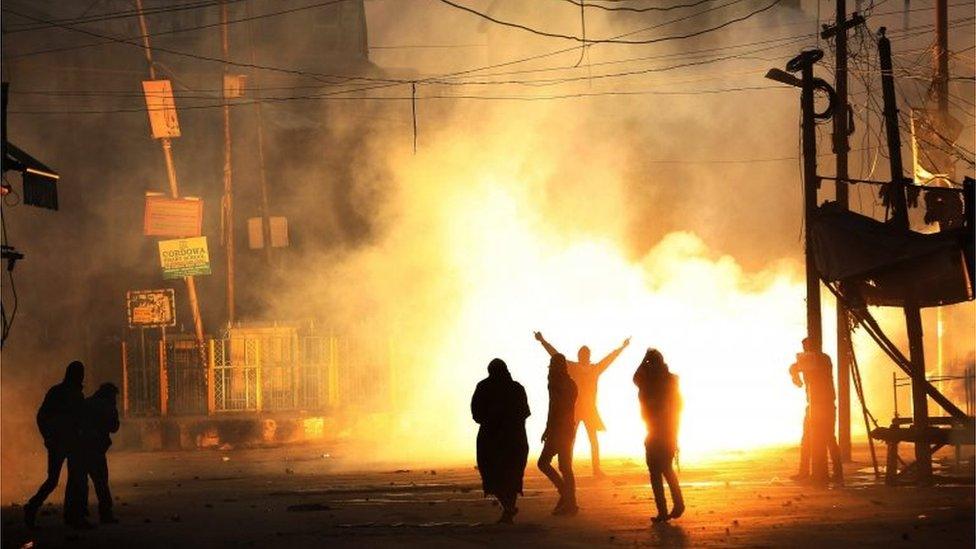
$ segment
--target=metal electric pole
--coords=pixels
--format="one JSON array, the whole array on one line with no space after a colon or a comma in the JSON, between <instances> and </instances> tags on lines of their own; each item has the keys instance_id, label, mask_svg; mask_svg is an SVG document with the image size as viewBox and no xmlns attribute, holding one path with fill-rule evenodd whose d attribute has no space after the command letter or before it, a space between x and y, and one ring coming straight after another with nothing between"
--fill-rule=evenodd
<instances>
[{"instance_id":1,"label":"metal electric pole","mask_svg":"<svg viewBox=\"0 0 976 549\"><path fill-rule=\"evenodd\" d=\"M184 277L187 288L189 303L193 318L196 344L201 357L205 358L204 337L202 319L200 314L195 282L193 276ZM179 198L178 182L173 159L171 140L167 136L160 139L167 172L170 194L172 198ZM142 0L136 0L136 5L145 56L147 61L150 79L155 81L156 75L149 39L148 29L144 13Z\"/></svg>"},{"instance_id":2,"label":"metal electric pole","mask_svg":"<svg viewBox=\"0 0 976 549\"><path fill-rule=\"evenodd\" d=\"M878 45L881 71L885 126L887 135L891 182L887 192L886 201L891 207L892 213L891 224L908 231L909 223L906 192L907 184L903 170L897 108L892 69L891 47L883 26L879 32ZM904 309L909 345L912 383L913 427L916 433L915 444L916 468L919 485L931 483L931 451L927 437L928 427L927 387L921 318L919 307L911 298L905 298Z\"/></svg>"},{"instance_id":3,"label":"metal electric pole","mask_svg":"<svg viewBox=\"0 0 976 549\"><path fill-rule=\"evenodd\" d=\"M848 181L849 174L848 163L849 141L848 64L847 31L864 21L857 13L848 21L846 14L846 0L836 0L836 25L826 29L820 34L824 39L835 37L835 106L833 118L833 136L832 145L836 160L835 177L835 198L838 205L845 210L849 208ZM849 314L845 306L838 300L836 304L837 348L837 374L838 440L842 459L848 462L851 458L851 438L850 397L852 350Z\"/></svg>"},{"instance_id":4,"label":"metal electric pole","mask_svg":"<svg viewBox=\"0 0 976 549\"><path fill-rule=\"evenodd\" d=\"M227 321L229 327L234 323L236 314L235 305L235 230L233 210L232 151L230 116L230 106L228 102L228 81L227 61L229 61L228 12L226 0L221 0L221 37L222 57L224 61L222 74L223 120L223 134L224 140L222 221L223 237L226 255L226 281Z\"/></svg>"}]
</instances>

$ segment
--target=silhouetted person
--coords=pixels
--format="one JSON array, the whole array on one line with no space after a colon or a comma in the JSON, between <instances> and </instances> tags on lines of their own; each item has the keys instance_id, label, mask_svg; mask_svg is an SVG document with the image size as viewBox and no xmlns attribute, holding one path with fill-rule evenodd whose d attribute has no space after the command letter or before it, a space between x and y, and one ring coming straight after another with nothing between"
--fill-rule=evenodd
<instances>
[{"instance_id":1,"label":"silhouetted person","mask_svg":"<svg viewBox=\"0 0 976 549\"><path fill-rule=\"evenodd\" d=\"M646 460L658 515L652 518L652 522L661 522L680 517L685 509L682 493L673 465L676 453L680 414L682 405L677 376L671 374L660 352L655 349L649 349L634 375L633 380L638 389L638 396L641 406L642 415L647 427L648 434L645 440ZM673 510L668 514L663 484L663 480L667 480L673 503Z\"/></svg>"},{"instance_id":2,"label":"silhouetted person","mask_svg":"<svg viewBox=\"0 0 976 549\"><path fill-rule=\"evenodd\" d=\"M100 522L104 524L118 522L113 513L113 504L109 484L109 474L106 453L111 445L111 434L117 432L120 425L117 404L118 387L111 383L103 383L85 402L81 419L81 438L80 449L87 474L91 479L98 501ZM87 478L84 486L83 507L87 510Z\"/></svg>"},{"instance_id":3,"label":"silhouetted person","mask_svg":"<svg viewBox=\"0 0 976 549\"><path fill-rule=\"evenodd\" d=\"M629 343L629 337L619 347L595 364L590 363L590 349L584 345L578 350L578 362L567 362L568 373L576 384L578 391L578 397L575 411L577 424L581 421L584 425L590 442L592 467L594 476L599 477L604 476L600 468L599 444L597 432L605 430L605 426L599 414L597 407L597 393L599 376L609 367ZM559 353L549 342L545 340L541 332L535 332L535 337L551 356Z\"/></svg>"},{"instance_id":4,"label":"silhouetted person","mask_svg":"<svg viewBox=\"0 0 976 549\"><path fill-rule=\"evenodd\" d=\"M803 343L804 352L796 354L796 360L789 369L793 383L798 387L806 386L807 407L805 412L801 445L799 472L793 478L800 481L809 478L818 483L826 483L828 474L826 457L828 453L834 469L832 480L837 484L843 483L843 467L839 449L834 430L836 416L835 391L832 374L833 370L830 357L821 352L815 351L810 338L804 338Z\"/></svg>"},{"instance_id":5,"label":"silhouetted person","mask_svg":"<svg viewBox=\"0 0 976 549\"><path fill-rule=\"evenodd\" d=\"M82 462L79 458L79 420L84 403L83 387L84 377L84 365L77 360L67 366L63 381L48 390L36 416L37 424L47 450L47 478L24 507L26 525L33 528L39 508L57 486L62 467L67 459L68 479L65 493L64 518L67 524L81 528L92 527L85 520L77 503L77 496L81 493L78 489L87 482Z\"/></svg>"},{"instance_id":6,"label":"silhouetted person","mask_svg":"<svg viewBox=\"0 0 976 549\"><path fill-rule=\"evenodd\" d=\"M521 384L513 380L504 361L497 358L490 362L488 368L489 376L478 383L471 402L472 419L480 425L477 440L477 462L485 495L495 495L504 511L498 523L511 523L518 510L515 504L517 495L522 494L523 478L528 456L528 445L524 422L530 413L525 390Z\"/></svg>"},{"instance_id":7,"label":"silhouetted person","mask_svg":"<svg viewBox=\"0 0 976 549\"><path fill-rule=\"evenodd\" d=\"M577 387L569 375L565 357L558 353L550 357L548 378L549 404L546 428L542 436L543 448L538 461L538 467L546 475L556 488L560 496L559 500L553 511L554 515L575 515L578 511L575 492L575 480L572 467L573 451L576 430L575 407L577 396ZM550 465L554 456L558 458L558 472Z\"/></svg>"}]
</instances>

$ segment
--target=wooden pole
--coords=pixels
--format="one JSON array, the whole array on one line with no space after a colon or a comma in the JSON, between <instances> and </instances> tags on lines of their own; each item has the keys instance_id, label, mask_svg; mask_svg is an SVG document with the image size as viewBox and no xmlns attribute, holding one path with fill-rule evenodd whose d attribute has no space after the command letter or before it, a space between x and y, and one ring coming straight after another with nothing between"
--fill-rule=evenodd
<instances>
[{"instance_id":1,"label":"wooden pole","mask_svg":"<svg viewBox=\"0 0 976 549\"><path fill-rule=\"evenodd\" d=\"M257 147L259 167L260 199L260 206L263 246L268 267L273 265L273 253L271 245L271 236L269 202L269 194L266 171L266 162L264 146L264 136L263 113L261 99L259 96L254 102L257 125ZM253 28L253 20L248 25L248 31L251 63L256 65L256 59ZM251 2L248 0L245 4L247 18L251 18ZM252 87L258 89L256 74L252 79Z\"/></svg>"},{"instance_id":2,"label":"wooden pole","mask_svg":"<svg viewBox=\"0 0 976 549\"><path fill-rule=\"evenodd\" d=\"M819 179L817 175L816 144L816 134L814 104L813 66L810 64L802 68L802 84L801 101L802 119L802 141L804 172L804 211L806 232L805 240L807 322L807 333L817 352L821 352L822 347L821 305L819 279L814 259L812 236L810 230L817 204L817 192L819 185Z\"/></svg>"},{"instance_id":3,"label":"wooden pole","mask_svg":"<svg viewBox=\"0 0 976 549\"><path fill-rule=\"evenodd\" d=\"M129 414L129 394L128 371L128 361L127 344L124 338L121 344L122 360L122 371L121 388L123 407L123 418L127 418Z\"/></svg>"},{"instance_id":4,"label":"wooden pole","mask_svg":"<svg viewBox=\"0 0 976 549\"><path fill-rule=\"evenodd\" d=\"M949 53L948 48L948 13L947 0L936 0L935 11L935 18L936 40L933 52L934 76L933 87L936 97L938 116L937 123L940 131L949 128L948 90L949 75L948 64ZM938 376L942 377L944 362L944 329L942 308L937 306L936 311L937 362ZM935 166L938 172L945 172L948 184L955 180L955 163L950 155L937 155L945 158L945 166ZM948 135L949 138L955 138L955 135ZM940 391L943 383L939 381ZM967 211L968 216L972 213Z\"/></svg>"},{"instance_id":5,"label":"wooden pole","mask_svg":"<svg viewBox=\"0 0 976 549\"><path fill-rule=\"evenodd\" d=\"M197 348L202 361L205 360L204 339L204 333L202 321L194 278L190 276L184 277L187 288L189 303L194 323L194 330ZM150 80L156 80L156 73L150 45L148 29L144 13L142 0L136 0L136 4L143 43L143 47L148 66ZM172 154L171 142L169 138L160 138L166 167L170 193L173 198L179 198L178 182Z\"/></svg>"},{"instance_id":6,"label":"wooden pole","mask_svg":"<svg viewBox=\"0 0 976 549\"><path fill-rule=\"evenodd\" d=\"M223 66L223 134L224 138L223 189L224 194L222 206L224 243L226 252L226 279L227 321L229 327L234 323L236 314L235 305L235 227L233 211L232 152L231 130L230 123L230 109L227 96L226 82L228 74L226 61L229 61L228 10L226 1L221 0L221 35L222 57L225 62Z\"/></svg>"},{"instance_id":7,"label":"wooden pole","mask_svg":"<svg viewBox=\"0 0 976 549\"><path fill-rule=\"evenodd\" d=\"M808 60L802 64L801 97L804 200L805 235L806 296L807 308L807 333L814 352L822 352L822 336L820 286L819 276L815 263L811 228L817 206L817 193L819 185L819 179L817 175L816 131L813 65L815 61ZM826 483L828 478L827 445L816 418L813 418L810 436L811 477L815 483ZM811 413L817 412L811 405Z\"/></svg>"},{"instance_id":8,"label":"wooden pole","mask_svg":"<svg viewBox=\"0 0 976 549\"><path fill-rule=\"evenodd\" d=\"M879 53L881 70L885 125L887 135L891 182L887 198L892 210L891 223L908 231L909 225L906 191L906 183L903 170L897 108L893 78L890 41L885 37L885 27L879 30ZM906 296L904 307L909 344L909 356L911 364L913 416L913 427L919 435L915 444L916 467L918 484L927 484L931 482L931 449L925 436L928 428L927 394L925 390L926 380L922 325L919 307L911 296Z\"/></svg>"},{"instance_id":9,"label":"wooden pole","mask_svg":"<svg viewBox=\"0 0 976 549\"><path fill-rule=\"evenodd\" d=\"M947 0L936 0L936 42L934 52L935 60L935 88L939 113L945 123L948 113L948 83L949 79L948 62L948 13Z\"/></svg>"},{"instance_id":10,"label":"wooden pole","mask_svg":"<svg viewBox=\"0 0 976 549\"><path fill-rule=\"evenodd\" d=\"M833 147L836 163L835 199L840 207L847 209L849 201L847 179L849 175L848 162L848 63L846 16L846 0L836 0L836 33L835 38L836 62L835 81L836 103L833 119ZM850 329L849 313L841 302L836 302L837 354L837 400L838 442L842 459L848 462L851 458L851 435L850 396L852 343Z\"/></svg>"}]
</instances>

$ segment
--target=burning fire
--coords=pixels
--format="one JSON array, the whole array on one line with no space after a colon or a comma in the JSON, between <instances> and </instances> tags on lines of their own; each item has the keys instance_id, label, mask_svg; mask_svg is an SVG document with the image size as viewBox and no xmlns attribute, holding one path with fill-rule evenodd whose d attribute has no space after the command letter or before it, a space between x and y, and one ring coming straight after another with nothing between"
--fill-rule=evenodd
<instances>
[{"instance_id":1,"label":"burning fire","mask_svg":"<svg viewBox=\"0 0 976 549\"><path fill-rule=\"evenodd\" d=\"M680 379L684 398L681 443L683 460L701 459L713 452L799 442L805 394L790 384L787 370L805 333L804 294L799 263L784 260L755 273L745 272L733 257L718 255L692 232L671 232L640 258L630 257L623 246L628 198L610 169L603 171L598 183L565 191L546 186L545 164L482 158L474 145L451 144L405 162L392 237L366 255L353 275L379 293L396 293L394 364L401 364L407 412L399 417L401 449L406 454L471 457L476 428L467 411L471 392L493 356L505 359L515 379L526 387L533 413L528 422L530 441L537 445L547 411L546 368L548 356L531 335L537 329L572 360L581 344L590 346L595 362L631 335L632 343L601 379L597 404L608 428L600 437L604 456L643 456L644 429L631 376L647 347L658 347ZM578 436L577 456L588 458L586 434ZM602 171L598 166L587 168L588 175Z\"/></svg>"}]
</instances>

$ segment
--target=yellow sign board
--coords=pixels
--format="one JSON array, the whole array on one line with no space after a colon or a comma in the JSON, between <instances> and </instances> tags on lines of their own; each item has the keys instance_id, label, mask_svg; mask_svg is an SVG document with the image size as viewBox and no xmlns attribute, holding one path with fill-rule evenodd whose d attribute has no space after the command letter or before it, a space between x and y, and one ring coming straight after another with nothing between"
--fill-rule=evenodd
<instances>
[{"instance_id":1,"label":"yellow sign board","mask_svg":"<svg viewBox=\"0 0 976 549\"><path fill-rule=\"evenodd\" d=\"M163 278L168 279L199 275L210 275L211 271L207 241L205 236L158 241L161 264L163 272Z\"/></svg>"},{"instance_id":2,"label":"yellow sign board","mask_svg":"<svg viewBox=\"0 0 976 549\"><path fill-rule=\"evenodd\" d=\"M171 84L169 80L151 80L142 82L153 136L156 139L177 137L181 136Z\"/></svg>"}]
</instances>

